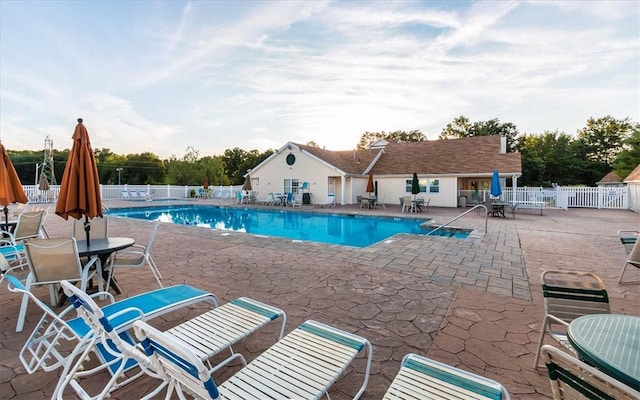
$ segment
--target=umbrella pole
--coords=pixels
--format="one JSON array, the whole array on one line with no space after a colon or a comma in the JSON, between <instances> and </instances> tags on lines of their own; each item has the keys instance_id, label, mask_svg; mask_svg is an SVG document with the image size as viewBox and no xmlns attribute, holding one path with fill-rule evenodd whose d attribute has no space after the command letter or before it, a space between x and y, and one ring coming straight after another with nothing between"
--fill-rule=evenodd
<instances>
[{"instance_id":1,"label":"umbrella pole","mask_svg":"<svg viewBox=\"0 0 640 400\"><path fill-rule=\"evenodd\" d=\"M85 217L84 228L86 235L86 237L87 247L91 246L90 245L90 223L86 214Z\"/></svg>"},{"instance_id":2,"label":"umbrella pole","mask_svg":"<svg viewBox=\"0 0 640 400\"><path fill-rule=\"evenodd\" d=\"M4 206L4 210L5 220L6 224L5 227L8 232L9 229L8 212L8 207L6 206Z\"/></svg>"}]
</instances>

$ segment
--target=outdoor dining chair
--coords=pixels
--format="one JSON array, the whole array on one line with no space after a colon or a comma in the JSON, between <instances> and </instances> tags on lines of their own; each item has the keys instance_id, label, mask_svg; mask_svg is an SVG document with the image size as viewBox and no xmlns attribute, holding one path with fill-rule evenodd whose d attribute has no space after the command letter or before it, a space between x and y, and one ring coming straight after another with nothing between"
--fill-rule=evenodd
<instances>
[{"instance_id":1,"label":"outdoor dining chair","mask_svg":"<svg viewBox=\"0 0 640 400\"><path fill-rule=\"evenodd\" d=\"M622 269L618 278L618 284L635 284L640 283L640 280L624 280L624 276L628 266L630 265L635 267L635 272L640 274L640 240L636 240L631 250L628 254L626 258ZM638 274L636 274L637 278Z\"/></svg>"},{"instance_id":2,"label":"outdoor dining chair","mask_svg":"<svg viewBox=\"0 0 640 400\"><path fill-rule=\"evenodd\" d=\"M87 345L70 368L65 369L55 392L60 399L67 386L71 386L81 398L104 398L112 391L129 383L145 373L153 377L159 377L156 373L149 370L150 363L139 348L135 348L135 341L128 331L114 330L114 324L119 324L117 313L108 317L92 298L68 282L63 281L62 286L80 316L93 332ZM286 320L285 312L279 309L245 297L237 299L192 318L164 333L181 345L191 349L201 362L206 362L210 374L237 358L246 366L246 361L242 354L234 352L232 346L258 330L277 320L281 322L278 339L283 336ZM98 356L104 367L108 369L112 377L99 394L89 394L81 384L83 365L93 347L100 349ZM212 364L210 359L226 350L230 352L229 356ZM126 374L137 366L141 369L127 377ZM152 392L157 393L165 385L161 385Z\"/></svg>"},{"instance_id":3,"label":"outdoor dining chair","mask_svg":"<svg viewBox=\"0 0 640 400\"><path fill-rule=\"evenodd\" d=\"M162 276L157 266L152 257L150 252L160 226L160 222L156 221L154 224L147 243L146 245L139 245L135 244L127 249L118 251L110 264L108 283L107 288L117 269L122 268L140 268L146 265L148 265L155 279L161 288L163 286L161 281Z\"/></svg>"},{"instance_id":4,"label":"outdoor dining chair","mask_svg":"<svg viewBox=\"0 0 640 400\"><path fill-rule=\"evenodd\" d=\"M507 400L511 397L503 385L491 379L412 353L404 356L402 361L400 370L385 394L382 400L418 400L427 399L438 400L462 399L469 400Z\"/></svg>"},{"instance_id":5,"label":"outdoor dining chair","mask_svg":"<svg viewBox=\"0 0 640 400\"><path fill-rule=\"evenodd\" d=\"M309 320L303 323L219 386L214 381L209 371L192 349L179 343L170 336L157 330L143 321L135 321L134 326L135 335L140 341L155 371L168 383L167 398L174 392L184 400L183 391L204 399L221 399L234 398L238 399L269 398L296 399L318 399L323 396L337 379L341 377L359 353L363 351L367 358L363 381L361 386L353 398L358 399L364 392L368 383L372 356L371 345L367 339L318 322ZM148 399L155 393L151 393L142 398Z\"/></svg>"},{"instance_id":6,"label":"outdoor dining chair","mask_svg":"<svg viewBox=\"0 0 640 400\"><path fill-rule=\"evenodd\" d=\"M542 349L543 360L547 368L554 400L572 400L579 399L602 400L635 400L640 399L640 392L618 381L610 376L570 355L552 346L544 345Z\"/></svg>"},{"instance_id":7,"label":"outdoor dining chair","mask_svg":"<svg viewBox=\"0 0 640 400\"><path fill-rule=\"evenodd\" d=\"M25 251L29 272L24 285L27 291L31 291L33 287L41 285L49 285L51 304L56 306L58 302L56 284L63 280L67 280L80 283L81 290L85 291L89 281L94 275L98 275L98 283L99 291L102 291L101 263L98 258L91 259L83 266L80 260L75 239L71 238L53 239L37 239L33 238L25 240ZM29 299L27 295L23 297L17 321L16 332L20 332L23 330Z\"/></svg>"},{"instance_id":8,"label":"outdoor dining chair","mask_svg":"<svg viewBox=\"0 0 640 400\"><path fill-rule=\"evenodd\" d=\"M597 274L589 272L575 271L546 270L541 274L542 290L544 298L544 306L545 314L540 330L540 334L533 366L537 369L544 340L546 334L571 352L576 353L567 336L567 328L570 322L581 316L591 314L610 314L610 308L608 294L603 280Z\"/></svg>"},{"instance_id":9,"label":"outdoor dining chair","mask_svg":"<svg viewBox=\"0 0 640 400\"><path fill-rule=\"evenodd\" d=\"M96 217L88 219L89 225L89 233L90 239L104 239L108 237L108 217ZM87 233L84 227L85 221L84 217L80 219L74 219L72 225L72 236L77 240L86 240Z\"/></svg>"}]
</instances>

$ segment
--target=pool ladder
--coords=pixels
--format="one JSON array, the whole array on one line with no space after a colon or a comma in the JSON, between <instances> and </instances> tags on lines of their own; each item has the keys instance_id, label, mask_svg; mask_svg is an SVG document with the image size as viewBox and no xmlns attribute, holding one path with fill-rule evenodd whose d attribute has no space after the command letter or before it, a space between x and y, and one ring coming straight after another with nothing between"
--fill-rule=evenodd
<instances>
[{"instance_id":1,"label":"pool ladder","mask_svg":"<svg viewBox=\"0 0 640 400\"><path fill-rule=\"evenodd\" d=\"M485 212L485 227L483 237L487 234L488 218L488 211L487 207L483 204L478 204L470 209L462 213L450 220L440 225L427 233L428 236L435 232L445 227L451 223L459 219L474 210L478 209L483 208Z\"/></svg>"}]
</instances>

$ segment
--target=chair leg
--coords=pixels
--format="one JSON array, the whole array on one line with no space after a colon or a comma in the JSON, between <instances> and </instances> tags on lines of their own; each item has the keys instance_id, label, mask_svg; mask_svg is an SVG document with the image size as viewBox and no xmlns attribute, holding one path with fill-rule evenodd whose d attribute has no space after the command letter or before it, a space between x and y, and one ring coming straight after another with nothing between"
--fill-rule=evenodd
<instances>
[{"instance_id":1,"label":"chair leg","mask_svg":"<svg viewBox=\"0 0 640 400\"><path fill-rule=\"evenodd\" d=\"M626 261L621 272L619 276L617 284L618 283L619 285L632 284L636 284L640 283L640 280L624 281L623 283L623 277L627 268L627 267L630 263ZM640 269L640 267L636 267L639 269Z\"/></svg>"},{"instance_id":2,"label":"chair leg","mask_svg":"<svg viewBox=\"0 0 640 400\"><path fill-rule=\"evenodd\" d=\"M541 329L539 338L536 351L535 357L533 365L533 368L536 369L539 367L538 363L540 358L541 352L541 348L543 344L545 334L548 321L546 315L541 326Z\"/></svg>"},{"instance_id":3,"label":"chair leg","mask_svg":"<svg viewBox=\"0 0 640 400\"><path fill-rule=\"evenodd\" d=\"M152 258L150 254L149 256L148 254L147 261L152 272L157 282L162 289L163 286L161 282L162 276L160 272Z\"/></svg>"}]
</instances>

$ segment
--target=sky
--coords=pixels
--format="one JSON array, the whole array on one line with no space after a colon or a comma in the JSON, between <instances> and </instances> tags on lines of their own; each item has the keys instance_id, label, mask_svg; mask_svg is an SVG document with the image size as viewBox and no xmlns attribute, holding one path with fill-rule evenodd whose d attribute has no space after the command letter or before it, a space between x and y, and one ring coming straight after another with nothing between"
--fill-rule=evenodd
<instances>
[{"instance_id":1,"label":"sky","mask_svg":"<svg viewBox=\"0 0 640 400\"><path fill-rule=\"evenodd\" d=\"M55 149L69 149L77 117L83 117L93 147L124 155L151 152L163 158L182 157L191 146L202 156L222 155L226 149L258 150L277 149L290 141L305 144L311 141L330 150L353 150L364 132L419 130L433 141L446 125L462 114L473 122L494 119L515 124L520 132L538 134L554 130L574 135L589 119L608 115L640 121L640 1L176 1L56 1L0 0L0 139L8 150L41 150L48 135Z\"/></svg>"}]
</instances>

